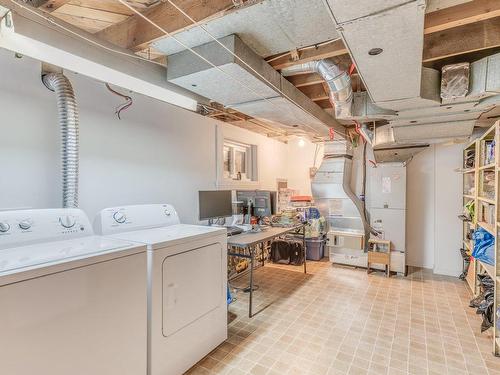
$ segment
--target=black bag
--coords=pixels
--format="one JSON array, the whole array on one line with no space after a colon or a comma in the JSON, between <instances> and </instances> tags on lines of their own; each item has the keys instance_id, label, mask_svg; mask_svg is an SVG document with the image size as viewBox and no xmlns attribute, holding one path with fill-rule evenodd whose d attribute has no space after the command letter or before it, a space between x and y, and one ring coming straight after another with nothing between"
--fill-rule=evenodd
<instances>
[{"instance_id":1,"label":"black bag","mask_svg":"<svg viewBox=\"0 0 500 375\"><path fill-rule=\"evenodd\" d=\"M303 243L296 241L276 240L271 243L271 259L273 263L283 264L302 265L304 262L304 254Z\"/></svg>"}]
</instances>

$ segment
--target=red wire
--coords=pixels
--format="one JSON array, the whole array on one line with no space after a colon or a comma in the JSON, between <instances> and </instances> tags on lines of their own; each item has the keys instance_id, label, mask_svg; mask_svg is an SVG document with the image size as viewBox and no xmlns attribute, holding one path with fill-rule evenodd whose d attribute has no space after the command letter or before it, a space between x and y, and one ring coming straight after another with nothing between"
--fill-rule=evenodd
<instances>
[{"instance_id":1,"label":"red wire","mask_svg":"<svg viewBox=\"0 0 500 375\"><path fill-rule=\"evenodd\" d=\"M351 64L348 71L349 76L351 76L353 73L355 68L355 64L353 63L351 63Z\"/></svg>"}]
</instances>

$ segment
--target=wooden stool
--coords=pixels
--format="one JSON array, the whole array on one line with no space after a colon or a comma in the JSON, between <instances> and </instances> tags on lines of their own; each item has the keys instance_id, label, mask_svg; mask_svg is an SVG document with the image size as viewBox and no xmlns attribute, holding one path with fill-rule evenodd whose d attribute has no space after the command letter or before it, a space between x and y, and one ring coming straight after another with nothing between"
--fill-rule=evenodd
<instances>
[{"instance_id":1,"label":"wooden stool","mask_svg":"<svg viewBox=\"0 0 500 375\"><path fill-rule=\"evenodd\" d=\"M371 272L370 266L372 262L373 263L385 265L386 277L390 277L390 241L388 240L370 239L369 242L368 258L367 267L367 273Z\"/></svg>"}]
</instances>

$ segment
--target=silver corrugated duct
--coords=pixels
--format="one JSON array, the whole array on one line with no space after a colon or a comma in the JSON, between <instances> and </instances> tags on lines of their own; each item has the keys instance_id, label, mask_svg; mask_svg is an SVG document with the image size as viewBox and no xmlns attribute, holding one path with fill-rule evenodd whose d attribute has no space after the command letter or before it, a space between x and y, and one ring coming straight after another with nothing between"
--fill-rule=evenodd
<instances>
[{"instance_id":1,"label":"silver corrugated duct","mask_svg":"<svg viewBox=\"0 0 500 375\"><path fill-rule=\"evenodd\" d=\"M78 190L79 168L79 124L77 103L71 83L62 73L50 73L43 75L42 80L46 87L56 93L62 142L61 147L62 176L63 194L63 208L78 207Z\"/></svg>"},{"instance_id":2,"label":"silver corrugated duct","mask_svg":"<svg viewBox=\"0 0 500 375\"><path fill-rule=\"evenodd\" d=\"M316 72L325 80L330 90L329 96L330 102L334 105L336 116L337 118L351 116L351 110L353 98L353 94L350 76L346 71L342 69L331 59L322 59L324 60L313 61L293 66L282 70L281 72L283 76L288 76L301 73L312 72Z\"/></svg>"}]
</instances>

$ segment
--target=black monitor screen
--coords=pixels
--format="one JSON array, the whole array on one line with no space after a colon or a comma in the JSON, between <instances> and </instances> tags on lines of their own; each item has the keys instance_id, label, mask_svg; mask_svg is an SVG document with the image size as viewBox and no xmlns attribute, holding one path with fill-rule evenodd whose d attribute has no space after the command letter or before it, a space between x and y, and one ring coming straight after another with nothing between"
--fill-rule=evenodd
<instances>
[{"instance_id":1,"label":"black monitor screen","mask_svg":"<svg viewBox=\"0 0 500 375\"><path fill-rule=\"evenodd\" d=\"M232 216L232 196L230 190L225 191L199 191L199 219L204 220L216 218Z\"/></svg>"}]
</instances>

